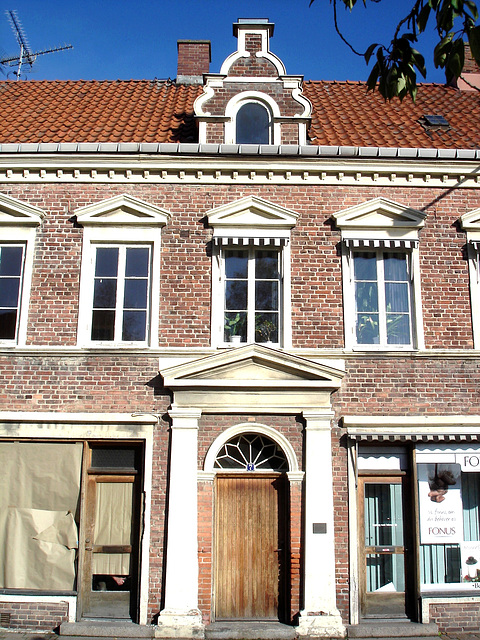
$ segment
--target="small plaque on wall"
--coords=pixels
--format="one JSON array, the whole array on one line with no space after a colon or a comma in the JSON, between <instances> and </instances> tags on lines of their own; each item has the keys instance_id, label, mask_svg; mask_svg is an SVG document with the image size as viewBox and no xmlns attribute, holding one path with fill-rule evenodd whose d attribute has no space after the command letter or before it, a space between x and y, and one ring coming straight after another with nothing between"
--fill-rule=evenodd
<instances>
[{"instance_id":1,"label":"small plaque on wall","mask_svg":"<svg viewBox=\"0 0 480 640\"><path fill-rule=\"evenodd\" d=\"M313 533L316 534L326 534L327 532L327 524L325 523L313 523Z\"/></svg>"}]
</instances>

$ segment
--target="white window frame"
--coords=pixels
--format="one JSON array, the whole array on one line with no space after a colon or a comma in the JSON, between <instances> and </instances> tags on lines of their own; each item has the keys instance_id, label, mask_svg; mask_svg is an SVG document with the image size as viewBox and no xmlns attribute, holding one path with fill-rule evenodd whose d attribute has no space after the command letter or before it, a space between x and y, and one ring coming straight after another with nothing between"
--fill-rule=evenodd
<instances>
[{"instance_id":1,"label":"white window frame","mask_svg":"<svg viewBox=\"0 0 480 640\"><path fill-rule=\"evenodd\" d=\"M419 230L424 226L425 214L384 198L377 198L334 214L338 226L342 235L342 268L345 345L346 350L377 351L392 351L419 350L424 348L423 319L421 301L419 243ZM407 345L395 344L380 343L376 344L358 344L356 337L356 303L354 274L353 251L375 251L379 250L406 253L409 258L409 267L411 284L410 293L411 343Z\"/></svg>"},{"instance_id":2,"label":"white window frame","mask_svg":"<svg viewBox=\"0 0 480 640\"><path fill-rule=\"evenodd\" d=\"M161 229L170 218L168 212L125 194L84 208L77 212L77 222L84 226L79 306L79 315L77 339L79 346L91 348L154 348L158 346L159 311L160 303L160 275ZM121 336L116 335L114 340L102 341L91 338L96 249L100 247L117 246L134 247L148 245L151 249L150 262L149 311L147 319L147 332L145 341L122 341Z\"/></svg>"},{"instance_id":3,"label":"white window frame","mask_svg":"<svg viewBox=\"0 0 480 640\"><path fill-rule=\"evenodd\" d=\"M20 285L17 315L17 325L15 339L0 339L0 346L25 346L27 337L28 310L31 292L36 233L45 215L43 211L38 208L0 193L0 245L24 245L23 267Z\"/></svg>"},{"instance_id":4,"label":"white window frame","mask_svg":"<svg viewBox=\"0 0 480 640\"><path fill-rule=\"evenodd\" d=\"M285 288L285 279L284 275L286 263L290 264L290 256L289 247L285 246L276 246L272 244L259 246L251 243L246 245L230 245L225 247L221 246L216 248L215 254L220 272L218 278L221 284L221 294L223 303L222 308L222 317L220 323L224 332L224 315L227 311L224 306L225 300L225 285L226 281L225 268L225 254L230 250L243 250L248 251L248 271L247 278L248 282L247 289L247 342L239 344L255 343L255 337L255 255L257 251L276 251L279 255L279 271L280 275L279 279L278 306L278 341L272 341L272 346L280 347L283 346L284 326L285 306L284 302ZM220 341L222 346L232 346L232 342L226 342L223 335ZM266 341L257 344L264 344L271 341Z\"/></svg>"},{"instance_id":5,"label":"white window frame","mask_svg":"<svg viewBox=\"0 0 480 640\"><path fill-rule=\"evenodd\" d=\"M474 345L474 349L480 349L480 208L464 214L460 219L461 227L466 231L467 241L467 254L469 274L470 296L472 323L472 329Z\"/></svg>"},{"instance_id":6,"label":"white window frame","mask_svg":"<svg viewBox=\"0 0 480 640\"><path fill-rule=\"evenodd\" d=\"M346 246L348 254L347 262L349 265L350 275L348 283L345 283L345 288L351 289L345 293L345 300L353 299L354 303L353 335L353 348L364 349L404 349L411 350L415 342L415 331L413 283L413 259L412 250L404 249L389 249L385 247L369 247L361 248ZM406 257L407 271L409 278L408 296L409 300L409 311L410 339L408 343L403 344L387 343L387 315L385 297L384 253L402 253ZM355 284L354 255L358 253L374 253L377 277L378 308L379 322L379 342L374 344L358 343L356 335L357 315L357 301Z\"/></svg>"},{"instance_id":7,"label":"white window frame","mask_svg":"<svg viewBox=\"0 0 480 640\"><path fill-rule=\"evenodd\" d=\"M265 108L269 116L270 123L269 130L269 144L280 144L281 136L281 124L279 120L275 121L275 119L279 119L281 115L280 110L276 102L269 95L256 91L250 91L246 92L241 92L235 95L228 103L225 109L225 116L227 119L225 123L225 144L236 144L236 120L237 114L241 107L248 103L256 103Z\"/></svg>"},{"instance_id":8,"label":"white window frame","mask_svg":"<svg viewBox=\"0 0 480 640\"><path fill-rule=\"evenodd\" d=\"M281 291L279 309L280 321L279 341L272 345L283 348L290 348L292 343L291 312L291 265L290 234L299 214L254 196L248 196L207 212L207 217L214 230L212 245L212 315L211 338L212 347L221 348L232 348L233 344L224 340L224 251L229 248L239 249L251 247L265 250L274 249L280 252Z\"/></svg>"}]
</instances>

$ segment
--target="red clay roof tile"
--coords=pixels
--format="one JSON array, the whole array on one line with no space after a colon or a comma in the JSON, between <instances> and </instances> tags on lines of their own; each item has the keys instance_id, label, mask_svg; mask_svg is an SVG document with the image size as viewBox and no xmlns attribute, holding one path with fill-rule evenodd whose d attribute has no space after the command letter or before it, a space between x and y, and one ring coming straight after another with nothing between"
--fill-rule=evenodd
<instances>
[{"instance_id":1,"label":"red clay roof tile","mask_svg":"<svg viewBox=\"0 0 480 640\"><path fill-rule=\"evenodd\" d=\"M77 142L197 142L198 134L193 111L193 102L203 89L198 85L177 85L169 81L126 80L122 81L0 81L0 143ZM434 148L480 148L480 95L476 92L465 92L439 85L420 84L415 104L408 99L386 103L377 92L366 92L365 84L360 82L341 82L311 81L304 84L304 93L314 106L309 134L312 142L317 145ZM449 122L449 129L434 129L423 126L422 117L427 114L443 115Z\"/></svg>"}]
</instances>

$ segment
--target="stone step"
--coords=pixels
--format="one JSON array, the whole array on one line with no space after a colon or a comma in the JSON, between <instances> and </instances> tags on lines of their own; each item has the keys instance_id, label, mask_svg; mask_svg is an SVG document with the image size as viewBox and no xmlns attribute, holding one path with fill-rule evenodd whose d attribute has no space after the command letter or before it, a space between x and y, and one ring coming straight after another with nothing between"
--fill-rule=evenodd
<instances>
[{"instance_id":1,"label":"stone step","mask_svg":"<svg viewBox=\"0 0 480 640\"><path fill-rule=\"evenodd\" d=\"M70 640L74 637L88 638L93 640L95 638L124 639L153 638L154 636L155 627L148 625L138 625L131 622L124 622L104 620L85 620L80 622L68 623L61 623L59 630L59 635L64 636Z\"/></svg>"},{"instance_id":2,"label":"stone step","mask_svg":"<svg viewBox=\"0 0 480 640\"><path fill-rule=\"evenodd\" d=\"M205 627L205 640L293 640L296 636L296 628L276 622L260 622L250 621L248 622L215 622Z\"/></svg>"},{"instance_id":3,"label":"stone step","mask_svg":"<svg viewBox=\"0 0 480 640\"><path fill-rule=\"evenodd\" d=\"M369 640L373 638L380 640L395 638L399 640L406 638L411 640L429 637L438 636L439 632L437 625L433 623L425 624L410 622L403 622L384 620L378 621L363 621L357 625L351 625L347 626L347 636L350 638Z\"/></svg>"}]
</instances>

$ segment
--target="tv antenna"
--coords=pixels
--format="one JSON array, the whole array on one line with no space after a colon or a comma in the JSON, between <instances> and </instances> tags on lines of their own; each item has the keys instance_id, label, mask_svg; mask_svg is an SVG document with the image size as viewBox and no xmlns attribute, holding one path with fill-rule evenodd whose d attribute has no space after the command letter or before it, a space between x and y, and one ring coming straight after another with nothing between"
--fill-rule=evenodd
<instances>
[{"instance_id":1,"label":"tv antenna","mask_svg":"<svg viewBox=\"0 0 480 640\"><path fill-rule=\"evenodd\" d=\"M17 56L8 56L0 57L0 64L9 67L17 67L14 71L10 72L17 80L21 79L22 67L26 66L29 67L27 71L32 71L33 65L38 56L65 50L72 49L73 45L68 45L32 52L19 18L15 10L7 10L6 13L20 48L20 54Z\"/></svg>"}]
</instances>

